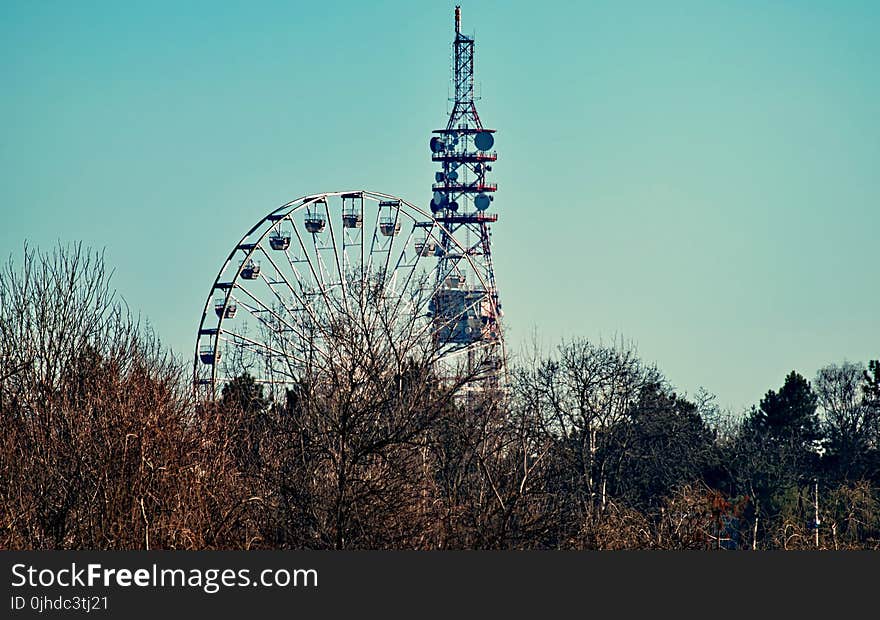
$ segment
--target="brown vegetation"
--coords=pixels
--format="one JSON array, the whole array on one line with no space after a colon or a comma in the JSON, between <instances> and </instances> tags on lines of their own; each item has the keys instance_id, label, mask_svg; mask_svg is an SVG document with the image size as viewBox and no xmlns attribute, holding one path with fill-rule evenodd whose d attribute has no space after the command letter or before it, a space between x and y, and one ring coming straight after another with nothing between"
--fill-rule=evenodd
<instances>
[{"instance_id":1,"label":"brown vegetation","mask_svg":"<svg viewBox=\"0 0 880 620\"><path fill-rule=\"evenodd\" d=\"M794 374L741 420L725 419L705 396L692 402L676 395L656 368L645 365L628 345L602 346L576 340L513 370L508 390L465 390L478 379L463 372L438 378L431 348L395 337L396 349L352 329L331 331L341 354L307 371L282 399L271 400L246 373L234 380L215 403L195 401L185 368L166 353L148 328L134 320L113 293L101 257L78 246L43 254L26 247L22 265L7 264L0 282L0 549L252 549L256 548L555 549L855 549L880 547L879 368L848 365L823 368L814 388Z\"/></svg>"}]
</instances>

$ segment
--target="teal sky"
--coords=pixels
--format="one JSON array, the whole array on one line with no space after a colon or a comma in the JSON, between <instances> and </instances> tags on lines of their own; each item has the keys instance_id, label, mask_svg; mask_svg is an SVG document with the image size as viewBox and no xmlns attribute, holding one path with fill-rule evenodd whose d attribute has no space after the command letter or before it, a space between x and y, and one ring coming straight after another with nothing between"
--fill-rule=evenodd
<instances>
[{"instance_id":1,"label":"teal sky","mask_svg":"<svg viewBox=\"0 0 880 620\"><path fill-rule=\"evenodd\" d=\"M704 386L735 411L755 402L793 368L810 377L825 363L880 357L878 249L880 226L880 81L878 77L880 3L851 1L531 2L462 0L464 31L475 34L480 115L488 127L498 128L494 244L497 276L513 351L536 332L547 347L564 338L629 339L684 392ZM431 130L445 124L454 2L169 2L5 2L0 12L0 254L19 254L24 239L43 246L76 239L104 249L120 292L177 352L190 356L201 308L219 266L238 238L272 208L304 194L358 188L387 192L426 206L434 173L427 145Z\"/></svg>"}]
</instances>

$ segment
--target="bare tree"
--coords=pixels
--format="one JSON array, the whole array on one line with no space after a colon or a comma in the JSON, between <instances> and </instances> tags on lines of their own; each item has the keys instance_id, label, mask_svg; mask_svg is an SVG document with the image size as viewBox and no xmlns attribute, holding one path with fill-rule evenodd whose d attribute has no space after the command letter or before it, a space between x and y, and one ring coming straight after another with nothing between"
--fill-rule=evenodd
<instances>
[{"instance_id":1,"label":"bare tree","mask_svg":"<svg viewBox=\"0 0 880 620\"><path fill-rule=\"evenodd\" d=\"M870 472L870 451L877 448L876 442L880 434L880 411L869 403L862 388L863 377L865 373L863 366L848 361L840 365L836 364L827 365L818 371L814 384L822 417L828 458L832 460L836 476L842 480L858 479L876 472Z\"/></svg>"},{"instance_id":2,"label":"bare tree","mask_svg":"<svg viewBox=\"0 0 880 620\"><path fill-rule=\"evenodd\" d=\"M165 352L152 332L132 319L114 293L101 255L77 245L42 253L26 246L20 268L10 260L0 274L0 405L0 423L4 430L0 455L0 469L4 482L0 487L0 548L187 548L234 544L230 538L224 539L213 514L226 514L241 490L234 488L234 475L222 453L211 449L221 429L194 416L177 362ZM246 527L235 527L235 534L245 534Z\"/></svg>"},{"instance_id":3,"label":"bare tree","mask_svg":"<svg viewBox=\"0 0 880 620\"><path fill-rule=\"evenodd\" d=\"M253 456L260 466L243 468L262 472L258 477L266 504L264 539L269 546L324 548L373 548L430 546L430 523L436 507L432 500L436 481L431 474L429 438L441 415L465 401L465 389L480 378L480 366L465 358L459 365L443 356L445 343L431 337L433 324L415 313L400 312L401 305L424 306L419 299L389 295L380 276L360 288L351 280L344 308L328 308L311 327L317 344L331 355L306 357L294 370L295 377L282 402L268 405L261 415L265 421L259 429L251 424L248 434L263 433L264 439Z\"/></svg>"},{"instance_id":4,"label":"bare tree","mask_svg":"<svg viewBox=\"0 0 880 620\"><path fill-rule=\"evenodd\" d=\"M561 344L555 354L540 361L537 367L521 369L516 375L515 383L516 397L538 417L543 433L555 441L554 454L558 464L554 476L558 491L570 494L571 502L562 530L575 531L580 529L582 523L598 519L609 505L609 482L620 463L610 458L609 447L612 436L619 445L625 445L628 426L621 424L637 401L643 387L660 379L657 369L643 365L633 347L621 342L611 346L594 345L585 340Z\"/></svg>"}]
</instances>

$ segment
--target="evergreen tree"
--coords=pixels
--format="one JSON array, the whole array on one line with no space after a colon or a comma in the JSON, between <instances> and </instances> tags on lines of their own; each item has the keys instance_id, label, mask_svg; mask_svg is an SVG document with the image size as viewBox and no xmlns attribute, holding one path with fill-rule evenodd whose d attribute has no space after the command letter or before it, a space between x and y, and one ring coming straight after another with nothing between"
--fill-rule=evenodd
<instances>
[{"instance_id":1,"label":"evergreen tree","mask_svg":"<svg viewBox=\"0 0 880 620\"><path fill-rule=\"evenodd\" d=\"M747 517L763 532L778 527L785 519L806 520L806 495L818 470L818 441L820 437L816 395L810 383L797 372L791 371L778 391L770 390L744 421L739 437L728 449L727 459L730 465L735 487L741 493L750 497L751 503Z\"/></svg>"},{"instance_id":2,"label":"evergreen tree","mask_svg":"<svg viewBox=\"0 0 880 620\"><path fill-rule=\"evenodd\" d=\"M798 448L809 448L813 442L819 439L819 420L817 414L817 397L808 381L796 371L792 371L786 378L784 384L778 391L769 390L761 401L758 410L753 413L752 420L753 428L763 434L781 447Z\"/></svg>"},{"instance_id":3,"label":"evergreen tree","mask_svg":"<svg viewBox=\"0 0 880 620\"><path fill-rule=\"evenodd\" d=\"M264 397L262 388L249 373L245 373L236 377L223 387L221 403L225 409L232 409L246 414L253 415L263 412L268 405L268 400Z\"/></svg>"},{"instance_id":4,"label":"evergreen tree","mask_svg":"<svg viewBox=\"0 0 880 620\"><path fill-rule=\"evenodd\" d=\"M261 440L264 436L268 421L267 414L270 401L263 395L263 389L250 374L245 373L236 377L224 386L220 403L221 415L230 416L228 427L233 431L233 451L242 470L258 470L261 464L260 449Z\"/></svg>"},{"instance_id":5,"label":"evergreen tree","mask_svg":"<svg viewBox=\"0 0 880 620\"><path fill-rule=\"evenodd\" d=\"M627 419L618 424L613 433L610 448L610 462L617 466L612 479L614 494L626 499L630 505L642 509L656 507L676 490L684 485L703 480L712 485L718 456L714 443L715 435L700 416L694 403L671 392L659 383L651 383L642 389L639 400L632 408Z\"/></svg>"},{"instance_id":6,"label":"evergreen tree","mask_svg":"<svg viewBox=\"0 0 880 620\"><path fill-rule=\"evenodd\" d=\"M863 388L868 417L871 421L871 431L868 439L867 468L868 474L873 481L875 485L880 485L880 360L871 360L864 374L864 383Z\"/></svg>"}]
</instances>

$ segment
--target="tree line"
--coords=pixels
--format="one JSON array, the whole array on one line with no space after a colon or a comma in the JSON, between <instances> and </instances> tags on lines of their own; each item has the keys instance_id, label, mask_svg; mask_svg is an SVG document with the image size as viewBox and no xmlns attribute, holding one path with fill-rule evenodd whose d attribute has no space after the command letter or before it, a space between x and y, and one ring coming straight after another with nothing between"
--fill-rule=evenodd
<instances>
[{"instance_id":1,"label":"tree line","mask_svg":"<svg viewBox=\"0 0 880 620\"><path fill-rule=\"evenodd\" d=\"M794 370L749 410L735 415L721 410L709 392L681 396L657 367L642 361L632 345L574 340L512 364L504 386L491 386L461 369L441 375L425 347L388 354L381 342L336 329L337 347L350 353L307 373L281 395L270 394L246 372L227 384L217 401L199 400L190 386L190 369L172 356L148 326L134 318L114 292L102 256L78 245L43 253L27 247L20 265L9 260L0 276L0 549L880 549L880 362L828 364L809 380Z\"/></svg>"}]
</instances>

